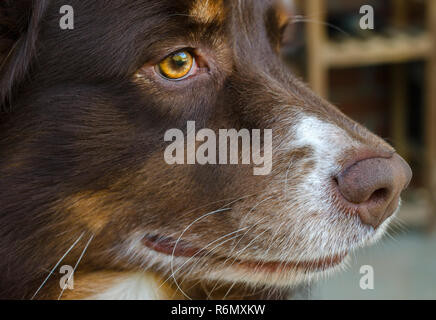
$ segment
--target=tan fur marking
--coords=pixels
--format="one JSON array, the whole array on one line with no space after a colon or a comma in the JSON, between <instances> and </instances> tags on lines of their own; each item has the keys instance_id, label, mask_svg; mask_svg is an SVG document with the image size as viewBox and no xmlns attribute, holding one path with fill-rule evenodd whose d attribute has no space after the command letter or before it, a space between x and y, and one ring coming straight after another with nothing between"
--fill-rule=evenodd
<instances>
[{"instance_id":1,"label":"tan fur marking","mask_svg":"<svg viewBox=\"0 0 436 320\"><path fill-rule=\"evenodd\" d=\"M81 193L74 196L66 200L65 205L66 209L70 211L72 215L70 216L74 219L80 221L90 228L93 233L97 233L104 227L111 215L111 210L105 204L105 199L109 196L101 192L97 193Z\"/></svg>"},{"instance_id":2,"label":"tan fur marking","mask_svg":"<svg viewBox=\"0 0 436 320\"><path fill-rule=\"evenodd\" d=\"M290 17L288 8L281 2L279 2L275 4L276 10L276 15L277 21L279 28L283 28L289 21Z\"/></svg>"},{"instance_id":3,"label":"tan fur marking","mask_svg":"<svg viewBox=\"0 0 436 320\"><path fill-rule=\"evenodd\" d=\"M203 23L209 23L216 22L220 23L224 21L225 15L224 5L222 0L196 0L189 14L194 17L198 22Z\"/></svg>"}]
</instances>

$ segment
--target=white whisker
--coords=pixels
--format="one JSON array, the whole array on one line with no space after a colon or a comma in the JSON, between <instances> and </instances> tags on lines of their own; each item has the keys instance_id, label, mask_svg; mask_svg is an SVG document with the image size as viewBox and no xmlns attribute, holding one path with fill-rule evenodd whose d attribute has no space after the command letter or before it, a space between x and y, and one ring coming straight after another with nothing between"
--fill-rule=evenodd
<instances>
[{"instance_id":1,"label":"white whisker","mask_svg":"<svg viewBox=\"0 0 436 320\"><path fill-rule=\"evenodd\" d=\"M77 268L82 259L90 244L94 237L92 234L84 248L75 265L72 273L68 278L58 298L58 300L60 300L67 286L70 281L72 276L74 275Z\"/></svg>"},{"instance_id":2,"label":"white whisker","mask_svg":"<svg viewBox=\"0 0 436 320\"><path fill-rule=\"evenodd\" d=\"M44 286L54 272L63 260L77 244L81 239L84 236L85 232L84 231L72 245L58 261L54 267L52 269L49 274L45 279L38 289L36 291L32 297L31 300L33 300Z\"/></svg>"}]
</instances>

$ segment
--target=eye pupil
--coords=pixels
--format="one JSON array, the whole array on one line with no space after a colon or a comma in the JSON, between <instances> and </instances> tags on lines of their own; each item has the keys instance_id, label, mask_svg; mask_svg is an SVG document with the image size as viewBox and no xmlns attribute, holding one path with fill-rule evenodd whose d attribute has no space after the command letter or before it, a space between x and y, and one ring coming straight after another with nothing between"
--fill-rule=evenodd
<instances>
[{"instance_id":1,"label":"eye pupil","mask_svg":"<svg viewBox=\"0 0 436 320\"><path fill-rule=\"evenodd\" d=\"M188 58L185 52L181 52L176 54L171 58L178 67L182 67L184 65L188 62Z\"/></svg>"}]
</instances>

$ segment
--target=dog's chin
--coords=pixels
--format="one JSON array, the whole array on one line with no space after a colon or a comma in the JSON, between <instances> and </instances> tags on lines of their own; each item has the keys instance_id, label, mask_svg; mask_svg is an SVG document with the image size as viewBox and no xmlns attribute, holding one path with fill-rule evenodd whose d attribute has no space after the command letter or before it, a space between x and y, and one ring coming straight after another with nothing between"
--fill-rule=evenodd
<instances>
[{"instance_id":1,"label":"dog's chin","mask_svg":"<svg viewBox=\"0 0 436 320\"><path fill-rule=\"evenodd\" d=\"M349 257L348 252L318 259L297 262L293 261L281 262L259 261L240 261L220 270L211 272L206 277L208 280L223 281L231 283L244 283L255 286L259 285L281 287L294 287L328 275L337 271L343 270L347 264Z\"/></svg>"}]
</instances>

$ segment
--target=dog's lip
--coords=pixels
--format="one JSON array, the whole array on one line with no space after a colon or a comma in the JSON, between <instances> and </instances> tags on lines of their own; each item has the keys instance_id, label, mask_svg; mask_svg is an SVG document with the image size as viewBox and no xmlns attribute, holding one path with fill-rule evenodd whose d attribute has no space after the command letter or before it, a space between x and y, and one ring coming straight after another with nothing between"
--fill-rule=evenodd
<instances>
[{"instance_id":1,"label":"dog's lip","mask_svg":"<svg viewBox=\"0 0 436 320\"><path fill-rule=\"evenodd\" d=\"M348 254L348 252L332 255L327 257L310 260L304 260L296 262L290 261L271 261L249 260L234 260L230 259L232 268L240 268L256 272L275 273L295 270L314 271L323 271L334 267L342 263ZM206 255L209 251L196 248L186 241L179 239L177 240L170 237L155 236L145 236L143 242L145 246L157 252L176 257L190 258L195 257L200 257Z\"/></svg>"},{"instance_id":2,"label":"dog's lip","mask_svg":"<svg viewBox=\"0 0 436 320\"><path fill-rule=\"evenodd\" d=\"M146 235L143 240L143 244L147 247L157 252L177 257L181 257L190 258L194 256L200 256L207 253L205 251L191 246L188 242L181 239L176 240L170 237L165 237L157 235Z\"/></svg>"},{"instance_id":3,"label":"dog's lip","mask_svg":"<svg viewBox=\"0 0 436 320\"><path fill-rule=\"evenodd\" d=\"M269 261L265 262L261 261L238 261L237 264L240 267L258 272L274 273L290 271L295 270L300 270L316 272L323 271L330 269L341 264L347 256L349 252L345 252L345 253L333 255L329 257L322 258L311 260L304 260L296 262L294 261L279 262L277 261Z\"/></svg>"}]
</instances>

